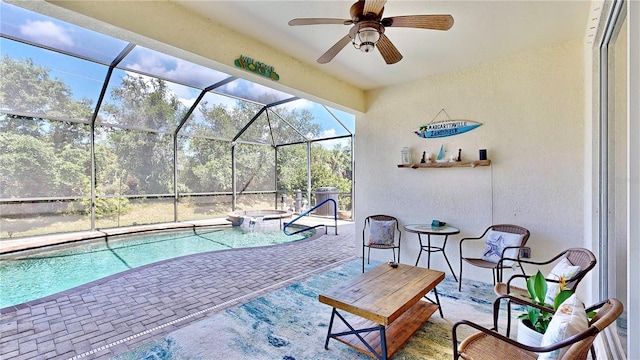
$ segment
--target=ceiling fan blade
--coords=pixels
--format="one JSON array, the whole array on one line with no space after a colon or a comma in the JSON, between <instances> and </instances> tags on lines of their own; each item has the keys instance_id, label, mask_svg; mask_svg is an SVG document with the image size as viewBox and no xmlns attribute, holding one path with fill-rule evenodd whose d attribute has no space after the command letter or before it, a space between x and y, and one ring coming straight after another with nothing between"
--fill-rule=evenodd
<instances>
[{"instance_id":1,"label":"ceiling fan blade","mask_svg":"<svg viewBox=\"0 0 640 360\"><path fill-rule=\"evenodd\" d=\"M380 14L380 13L383 9L385 5L387 0L365 0L364 8L363 13L364 15L371 13L378 15Z\"/></svg>"},{"instance_id":2,"label":"ceiling fan blade","mask_svg":"<svg viewBox=\"0 0 640 360\"><path fill-rule=\"evenodd\" d=\"M349 19L324 18L323 18L297 18L289 21L288 23L290 26L311 25L334 24L346 25L350 25L354 22Z\"/></svg>"},{"instance_id":3,"label":"ceiling fan blade","mask_svg":"<svg viewBox=\"0 0 640 360\"><path fill-rule=\"evenodd\" d=\"M387 64L393 64L399 62L403 57L395 46L391 42L385 34L381 34L379 40L376 45L382 56Z\"/></svg>"},{"instance_id":4,"label":"ceiling fan blade","mask_svg":"<svg viewBox=\"0 0 640 360\"><path fill-rule=\"evenodd\" d=\"M447 30L451 28L454 22L452 15L409 15L407 16L399 16L386 18L382 20L382 24L386 27L405 27L426 29L439 30Z\"/></svg>"},{"instance_id":5,"label":"ceiling fan blade","mask_svg":"<svg viewBox=\"0 0 640 360\"><path fill-rule=\"evenodd\" d=\"M317 62L321 64L325 64L331 61L347 44L351 42L351 39L349 35L346 35L341 39L328 50L319 58L318 57Z\"/></svg>"}]
</instances>

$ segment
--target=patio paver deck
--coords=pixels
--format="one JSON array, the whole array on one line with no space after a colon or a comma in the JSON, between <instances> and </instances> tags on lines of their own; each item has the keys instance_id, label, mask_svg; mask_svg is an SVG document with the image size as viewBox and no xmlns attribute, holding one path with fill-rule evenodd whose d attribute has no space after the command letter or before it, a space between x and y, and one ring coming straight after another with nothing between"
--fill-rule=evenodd
<instances>
[{"instance_id":1,"label":"patio paver deck","mask_svg":"<svg viewBox=\"0 0 640 360\"><path fill-rule=\"evenodd\" d=\"M337 237L330 228L328 234L311 239L269 247L234 249L193 255L161 262L134 269L38 300L1 310L0 327L0 359L105 359L132 349L153 338L162 336L228 308L248 301L349 260L356 258L354 234L355 224L340 225Z\"/></svg>"}]
</instances>

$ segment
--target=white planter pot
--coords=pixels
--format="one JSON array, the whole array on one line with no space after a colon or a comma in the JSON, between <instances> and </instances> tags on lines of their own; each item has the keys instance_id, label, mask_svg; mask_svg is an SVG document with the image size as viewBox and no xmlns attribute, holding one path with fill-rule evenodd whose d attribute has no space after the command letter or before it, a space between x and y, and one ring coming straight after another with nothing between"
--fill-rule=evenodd
<instances>
[{"instance_id":1,"label":"white planter pot","mask_svg":"<svg viewBox=\"0 0 640 360\"><path fill-rule=\"evenodd\" d=\"M524 324L524 320L525 321L530 324L528 320L519 319L517 329L517 341L523 344L531 346L540 346L542 340L543 334L537 332Z\"/></svg>"}]
</instances>

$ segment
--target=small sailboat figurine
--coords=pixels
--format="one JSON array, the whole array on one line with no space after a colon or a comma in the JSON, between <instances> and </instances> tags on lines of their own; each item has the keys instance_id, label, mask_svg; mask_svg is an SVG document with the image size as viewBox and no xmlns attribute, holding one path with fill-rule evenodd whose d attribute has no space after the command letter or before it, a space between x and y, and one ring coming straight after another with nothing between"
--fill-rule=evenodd
<instances>
[{"instance_id":1,"label":"small sailboat figurine","mask_svg":"<svg viewBox=\"0 0 640 360\"><path fill-rule=\"evenodd\" d=\"M444 158L444 145L442 144L439 152L437 156L436 160L443 160Z\"/></svg>"}]
</instances>

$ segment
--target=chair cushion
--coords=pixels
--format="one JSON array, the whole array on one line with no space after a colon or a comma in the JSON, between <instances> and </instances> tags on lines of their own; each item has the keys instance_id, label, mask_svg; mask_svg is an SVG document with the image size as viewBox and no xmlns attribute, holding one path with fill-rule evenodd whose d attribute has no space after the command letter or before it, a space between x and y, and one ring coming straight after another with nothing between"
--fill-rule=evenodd
<instances>
[{"instance_id":1,"label":"chair cushion","mask_svg":"<svg viewBox=\"0 0 640 360\"><path fill-rule=\"evenodd\" d=\"M391 220L386 221L380 220L370 219L369 245L393 245L395 238L395 221Z\"/></svg>"},{"instance_id":2,"label":"chair cushion","mask_svg":"<svg viewBox=\"0 0 640 360\"><path fill-rule=\"evenodd\" d=\"M568 279L576 275L580 270L580 266L576 266L572 265L570 261L566 258L562 258L562 260L557 263L551 271L547 277L547 279L558 280L562 277L565 279ZM547 294L545 300L546 303L552 305L554 304L554 300L560 291L560 287L558 283L548 282L547 285Z\"/></svg>"},{"instance_id":3,"label":"chair cushion","mask_svg":"<svg viewBox=\"0 0 640 360\"><path fill-rule=\"evenodd\" d=\"M485 250L482 257L483 260L496 263L500 260L504 247L513 246L520 246L524 235L490 230L486 234ZM505 253L505 257L514 258L518 255L518 249L508 249ZM513 266L514 261L507 261L503 262L503 266Z\"/></svg>"},{"instance_id":4,"label":"chair cushion","mask_svg":"<svg viewBox=\"0 0 640 360\"><path fill-rule=\"evenodd\" d=\"M546 347L561 341L574 335L586 330L588 326L587 316L585 310L584 305L578 298L576 294L573 294L561 304L555 313L545 333L542 338L541 346ZM541 353L537 360L545 360L560 359L569 348L569 345L560 349L545 353Z\"/></svg>"}]
</instances>

